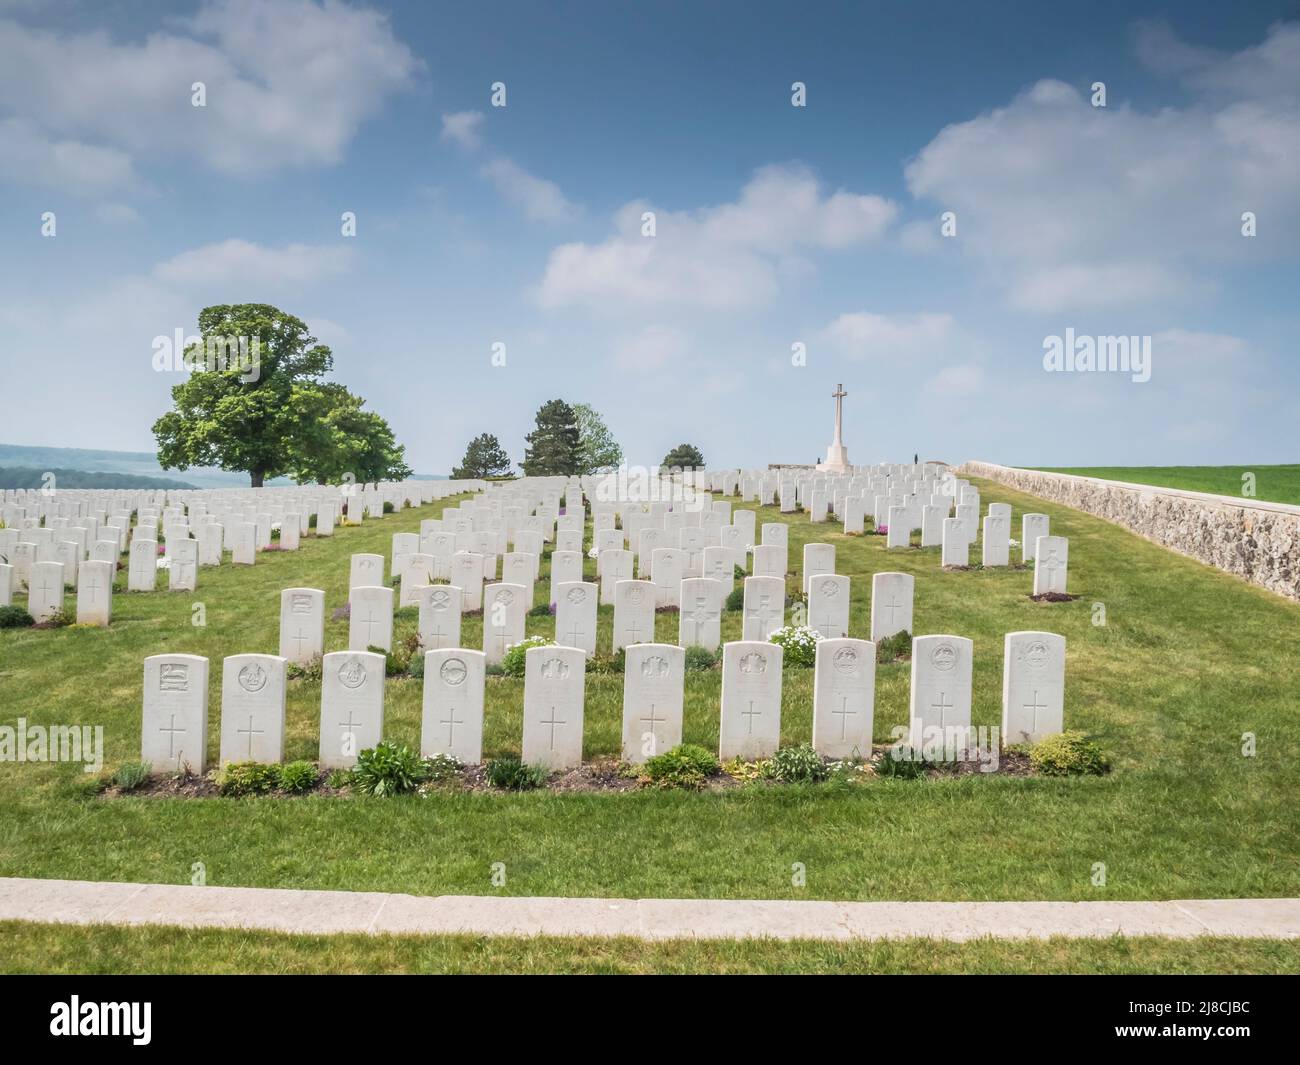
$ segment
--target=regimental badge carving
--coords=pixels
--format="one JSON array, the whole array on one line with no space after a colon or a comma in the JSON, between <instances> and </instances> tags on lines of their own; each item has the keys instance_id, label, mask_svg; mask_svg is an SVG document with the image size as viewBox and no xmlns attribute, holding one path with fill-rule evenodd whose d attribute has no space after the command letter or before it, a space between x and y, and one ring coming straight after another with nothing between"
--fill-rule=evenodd
<instances>
[{"instance_id":1,"label":"regimental badge carving","mask_svg":"<svg viewBox=\"0 0 1300 1065\"><path fill-rule=\"evenodd\" d=\"M338 677L343 686L349 689L356 689L361 687L367 679L367 671L363 662L356 658L350 658L341 665L338 672Z\"/></svg>"},{"instance_id":2,"label":"regimental badge carving","mask_svg":"<svg viewBox=\"0 0 1300 1065\"><path fill-rule=\"evenodd\" d=\"M931 662L935 669L946 672L954 668L959 654L952 644L943 643L934 648L931 655Z\"/></svg>"},{"instance_id":3,"label":"regimental badge carving","mask_svg":"<svg viewBox=\"0 0 1300 1065\"><path fill-rule=\"evenodd\" d=\"M669 671L669 665L666 659L658 655L650 655L643 661L641 671L644 678L652 679L666 677Z\"/></svg>"},{"instance_id":4,"label":"regimental badge carving","mask_svg":"<svg viewBox=\"0 0 1300 1065\"><path fill-rule=\"evenodd\" d=\"M1019 659L1029 668L1037 670L1042 669L1046 664L1050 656L1048 646L1044 641L1035 639L1025 644L1020 648Z\"/></svg>"},{"instance_id":5,"label":"regimental badge carving","mask_svg":"<svg viewBox=\"0 0 1300 1065\"><path fill-rule=\"evenodd\" d=\"M561 680L569 677L570 667L561 658L555 657L544 662L541 668L541 678L548 680Z\"/></svg>"},{"instance_id":6,"label":"regimental badge carving","mask_svg":"<svg viewBox=\"0 0 1300 1065\"><path fill-rule=\"evenodd\" d=\"M739 665L741 673L748 675L760 675L766 672L767 664L766 658L762 654L755 652L746 653L740 660Z\"/></svg>"},{"instance_id":7,"label":"regimental badge carving","mask_svg":"<svg viewBox=\"0 0 1300 1065\"><path fill-rule=\"evenodd\" d=\"M841 674L850 675L858 672L858 653L851 648L845 647L835 653L832 660L835 668Z\"/></svg>"},{"instance_id":8,"label":"regimental badge carving","mask_svg":"<svg viewBox=\"0 0 1300 1065\"><path fill-rule=\"evenodd\" d=\"M291 596L290 605L291 613L297 615L310 614L312 605L312 596L300 593Z\"/></svg>"},{"instance_id":9,"label":"regimental badge carving","mask_svg":"<svg viewBox=\"0 0 1300 1065\"><path fill-rule=\"evenodd\" d=\"M184 664L169 664L165 663L160 666L159 675L159 690L166 692L185 692L189 690L188 665Z\"/></svg>"},{"instance_id":10,"label":"regimental badge carving","mask_svg":"<svg viewBox=\"0 0 1300 1065\"><path fill-rule=\"evenodd\" d=\"M839 589L837 582L833 580L826 580L820 583L820 591L823 596L827 598L833 598L838 595Z\"/></svg>"},{"instance_id":11,"label":"regimental badge carving","mask_svg":"<svg viewBox=\"0 0 1300 1065\"><path fill-rule=\"evenodd\" d=\"M447 590L439 588L430 593L430 604L432 609L441 611L448 609L451 601L450 593Z\"/></svg>"},{"instance_id":12,"label":"regimental badge carving","mask_svg":"<svg viewBox=\"0 0 1300 1065\"><path fill-rule=\"evenodd\" d=\"M267 671L258 663L250 663L242 668L237 677L240 687L251 693L256 693L265 688L269 678Z\"/></svg>"},{"instance_id":13,"label":"regimental badge carving","mask_svg":"<svg viewBox=\"0 0 1300 1065\"><path fill-rule=\"evenodd\" d=\"M508 606L512 604L514 600L514 593L507 589L497 591L494 597L494 602L504 606Z\"/></svg>"},{"instance_id":14,"label":"regimental badge carving","mask_svg":"<svg viewBox=\"0 0 1300 1065\"><path fill-rule=\"evenodd\" d=\"M441 679L446 683L453 686L461 685L465 680L468 672L465 662L458 658L450 658L444 662L439 671Z\"/></svg>"},{"instance_id":15,"label":"regimental badge carving","mask_svg":"<svg viewBox=\"0 0 1300 1065\"><path fill-rule=\"evenodd\" d=\"M643 602L645 594L643 588L638 585L629 589L627 593L628 602L634 605L638 605Z\"/></svg>"},{"instance_id":16,"label":"regimental badge carving","mask_svg":"<svg viewBox=\"0 0 1300 1065\"><path fill-rule=\"evenodd\" d=\"M585 589L581 588L572 588L567 592L566 597L567 601L575 605L583 603L587 597L587 593Z\"/></svg>"}]
</instances>

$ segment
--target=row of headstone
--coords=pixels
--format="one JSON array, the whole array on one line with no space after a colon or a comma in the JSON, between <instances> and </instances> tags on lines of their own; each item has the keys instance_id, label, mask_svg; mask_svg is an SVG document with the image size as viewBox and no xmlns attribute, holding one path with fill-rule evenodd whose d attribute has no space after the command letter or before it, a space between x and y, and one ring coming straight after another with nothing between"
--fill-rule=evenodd
<instances>
[{"instance_id":1,"label":"row of headstone","mask_svg":"<svg viewBox=\"0 0 1300 1065\"><path fill-rule=\"evenodd\" d=\"M162 654L145 659L141 758L159 769L205 772L208 719L208 659L188 654ZM554 770L580 765L583 755L586 654L580 647L538 646L526 652L522 740L522 761ZM760 640L742 640L724 645L719 733L719 758L752 760L772 755L780 746L783 648ZM875 643L839 637L818 642L814 674L813 747L830 758L868 757L872 746L875 688ZM288 662L284 656L241 654L224 659L221 689L220 763L283 761ZM482 761L486 653L452 646L426 652L421 727L422 756L449 755L468 765ZM360 751L376 746L384 734L385 659L377 653L349 650L323 656L319 764L324 769L353 766ZM677 645L647 643L629 646L624 670L622 757L638 764L682 742L686 651ZM1004 742L1031 742L1063 729L1065 640L1048 632L1014 632L1005 636L1002 733ZM949 740L970 730L973 642L960 636L930 635L914 639L911 673L909 743L920 749L934 733Z\"/></svg>"}]
</instances>

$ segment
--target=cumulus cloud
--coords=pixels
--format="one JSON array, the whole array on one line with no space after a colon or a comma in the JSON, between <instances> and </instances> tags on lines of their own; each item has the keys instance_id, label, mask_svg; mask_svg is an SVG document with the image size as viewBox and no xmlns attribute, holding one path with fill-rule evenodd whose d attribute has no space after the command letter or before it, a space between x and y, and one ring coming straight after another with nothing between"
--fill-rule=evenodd
<instances>
[{"instance_id":1,"label":"cumulus cloud","mask_svg":"<svg viewBox=\"0 0 1300 1065\"><path fill-rule=\"evenodd\" d=\"M571 243L553 249L537 293L538 302L546 309L577 305L616 310L637 307L681 306L717 310L750 307L774 296L781 276L801 261L804 249L841 249L879 239L896 215L897 206L885 198L840 190L827 194L808 169L792 166L767 166L756 173L735 202L691 211L660 211L643 202L631 202L616 212L613 234L599 244ZM643 236L644 216L651 211L655 217L655 236Z\"/></svg>"},{"instance_id":2,"label":"cumulus cloud","mask_svg":"<svg viewBox=\"0 0 1300 1065\"><path fill-rule=\"evenodd\" d=\"M475 151L482 146L481 128L485 115L480 111L465 111L442 114L442 125L441 140L453 142L465 150Z\"/></svg>"},{"instance_id":3,"label":"cumulus cloud","mask_svg":"<svg viewBox=\"0 0 1300 1065\"><path fill-rule=\"evenodd\" d=\"M1142 31L1138 48L1147 60L1203 95L1191 106L1143 112L1112 99L1108 108L1097 108L1075 87L1053 80L1042 80L1005 106L941 130L905 169L907 184L914 197L957 212L960 247L991 265L1013 306L1038 311L1141 304L1152 300L1197 297L1208 283L1197 273L1204 265L1287 251L1300 231L1300 205L1294 193L1294 174L1300 170L1300 64L1294 63L1300 32L1294 24L1275 27L1262 45L1231 55L1187 45L1165 29ZM1244 210L1268 219L1268 233L1249 241L1239 234Z\"/></svg>"},{"instance_id":4,"label":"cumulus cloud","mask_svg":"<svg viewBox=\"0 0 1300 1065\"><path fill-rule=\"evenodd\" d=\"M955 344L956 328L952 317L945 313L922 313L906 315L890 315L868 312L853 312L840 315L820 332L820 338L841 355L852 360L872 360L890 362L926 356L942 355Z\"/></svg>"},{"instance_id":5,"label":"cumulus cloud","mask_svg":"<svg viewBox=\"0 0 1300 1065\"><path fill-rule=\"evenodd\" d=\"M22 118L0 119L0 176L12 181L20 181L86 195L110 192L137 185L139 177L128 154L113 148L96 146L69 139L48 136L34 123Z\"/></svg>"},{"instance_id":6,"label":"cumulus cloud","mask_svg":"<svg viewBox=\"0 0 1300 1065\"><path fill-rule=\"evenodd\" d=\"M614 349L615 366L620 370L631 373L651 373L682 362L688 353L689 343L685 334L677 328L661 324L652 324L616 342Z\"/></svg>"},{"instance_id":7,"label":"cumulus cloud","mask_svg":"<svg viewBox=\"0 0 1300 1065\"><path fill-rule=\"evenodd\" d=\"M349 250L345 247L315 246L294 243L277 249L238 239L230 239L184 252L155 266L151 274L156 280L172 285L239 283L277 283L304 284L339 274L346 269L349 261Z\"/></svg>"},{"instance_id":8,"label":"cumulus cloud","mask_svg":"<svg viewBox=\"0 0 1300 1065\"><path fill-rule=\"evenodd\" d=\"M385 15L331 0L208 0L193 18L176 21L174 31L152 33L142 41L120 42L104 31L54 32L0 18L0 107L26 123L27 138L40 138L50 151L107 153L108 168L84 166L87 173L106 168L114 186L132 183L131 160L147 152L190 157L226 175L256 174L284 166L336 163L362 122L377 113L389 95L408 86L420 64L394 36ZM78 190L77 166L33 176L35 180ZM206 86L206 107L192 107L190 86L197 81Z\"/></svg>"}]
</instances>

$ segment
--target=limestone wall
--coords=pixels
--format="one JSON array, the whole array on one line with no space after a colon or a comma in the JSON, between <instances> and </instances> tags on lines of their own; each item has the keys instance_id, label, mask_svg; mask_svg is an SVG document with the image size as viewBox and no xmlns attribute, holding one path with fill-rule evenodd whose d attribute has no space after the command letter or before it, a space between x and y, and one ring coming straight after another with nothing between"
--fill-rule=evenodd
<instances>
[{"instance_id":1,"label":"limestone wall","mask_svg":"<svg viewBox=\"0 0 1300 1065\"><path fill-rule=\"evenodd\" d=\"M1160 544L1280 594L1300 600L1300 507L1063 474L1030 471L971 460L956 469L958 475L987 479L1111 521Z\"/></svg>"}]
</instances>

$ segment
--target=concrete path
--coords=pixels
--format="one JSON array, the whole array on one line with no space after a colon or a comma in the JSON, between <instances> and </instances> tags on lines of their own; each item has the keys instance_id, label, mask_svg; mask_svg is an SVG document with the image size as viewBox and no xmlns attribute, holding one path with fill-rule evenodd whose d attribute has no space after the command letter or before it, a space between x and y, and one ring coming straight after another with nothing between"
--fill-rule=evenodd
<instances>
[{"instance_id":1,"label":"concrete path","mask_svg":"<svg viewBox=\"0 0 1300 1065\"><path fill-rule=\"evenodd\" d=\"M454 896L426 897L383 893L0 878L0 919L62 923L234 928L301 933L348 933L631 936L654 940L685 938L753 938L841 940L922 937L959 941L983 937L1005 938L1092 937L1155 935L1182 938L1210 935L1300 939L1300 899L1197 900L1152 902L869 902L624 899Z\"/></svg>"}]
</instances>

